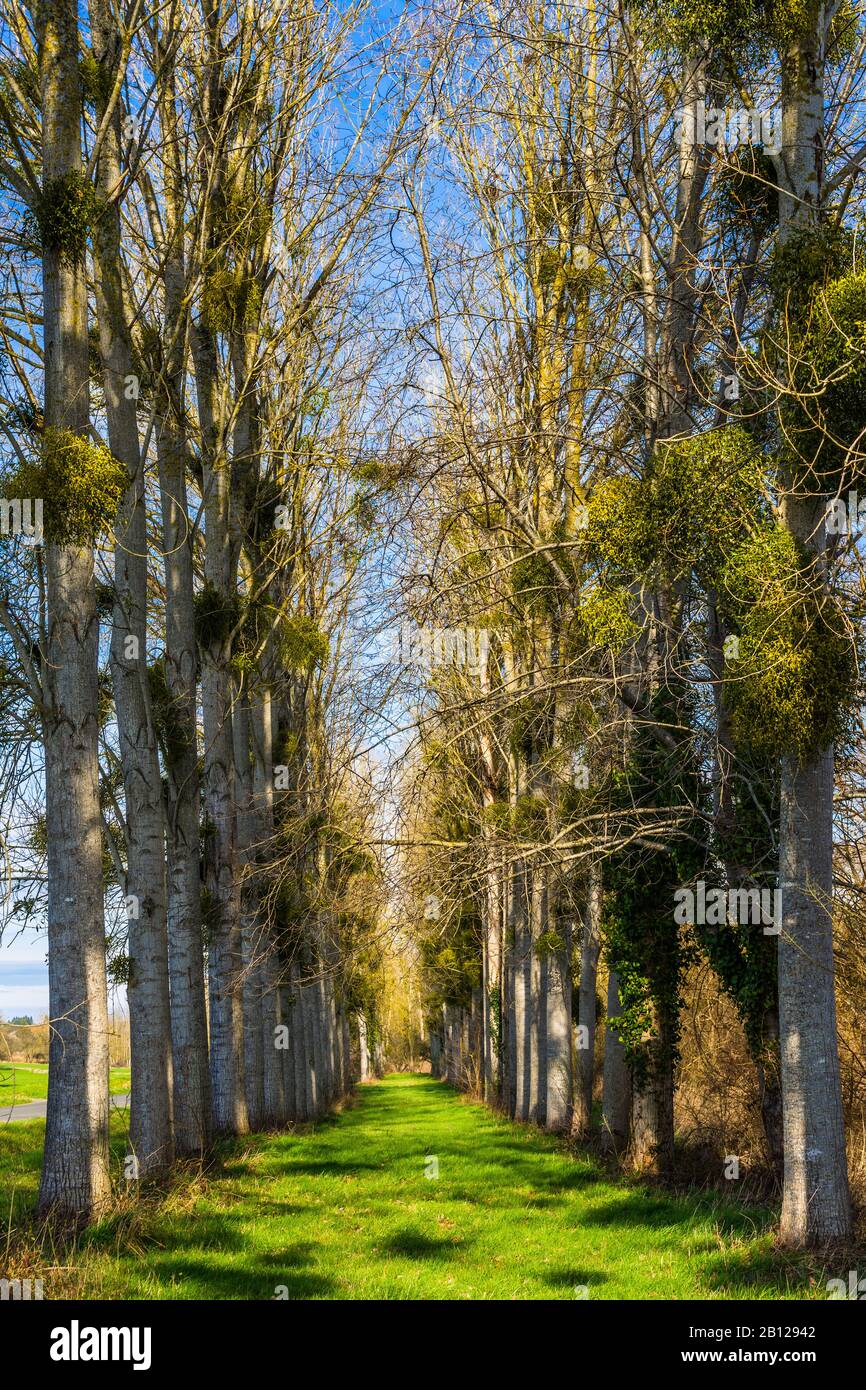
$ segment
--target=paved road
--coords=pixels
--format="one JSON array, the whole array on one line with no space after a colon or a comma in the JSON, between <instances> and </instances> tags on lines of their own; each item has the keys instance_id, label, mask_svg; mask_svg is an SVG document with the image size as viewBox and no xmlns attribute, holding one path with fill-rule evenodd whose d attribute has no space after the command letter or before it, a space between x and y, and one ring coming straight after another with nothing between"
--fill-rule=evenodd
<instances>
[{"instance_id":1,"label":"paved road","mask_svg":"<svg viewBox=\"0 0 866 1390\"><path fill-rule=\"evenodd\" d=\"M0 1125L10 1122L40 1118L45 1118L47 1109L47 1100L40 1100L20 1104L10 1107L0 1108ZM124 1109L128 1107L130 1096L122 1095L111 1095L111 1103L114 1108Z\"/></svg>"}]
</instances>

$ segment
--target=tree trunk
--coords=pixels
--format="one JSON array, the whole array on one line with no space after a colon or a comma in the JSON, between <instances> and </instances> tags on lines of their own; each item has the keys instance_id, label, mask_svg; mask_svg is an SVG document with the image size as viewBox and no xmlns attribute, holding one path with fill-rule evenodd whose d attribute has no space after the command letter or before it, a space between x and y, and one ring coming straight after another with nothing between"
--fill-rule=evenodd
<instances>
[{"instance_id":1,"label":"tree trunk","mask_svg":"<svg viewBox=\"0 0 866 1390\"><path fill-rule=\"evenodd\" d=\"M229 471L222 434L217 425L217 357L213 336L199 324L193 336L199 415L203 439L204 501L206 534L205 577L213 607L201 644L202 660L201 684L204 737L205 876L208 910L208 971L210 1002L210 1052L214 1126L218 1133L244 1133L248 1127L244 1088L242 991L241 987L242 953L232 730L232 699L230 665L234 591L231 569Z\"/></svg>"},{"instance_id":2,"label":"tree trunk","mask_svg":"<svg viewBox=\"0 0 866 1390\"><path fill-rule=\"evenodd\" d=\"M360 1081L364 1083L370 1079L370 1062L368 1046L368 1031L366 1019L363 1013L358 1013L357 1017L359 1041L360 1063Z\"/></svg>"},{"instance_id":3,"label":"tree trunk","mask_svg":"<svg viewBox=\"0 0 866 1390\"><path fill-rule=\"evenodd\" d=\"M504 885L506 896L505 920L508 928L503 932L503 1046L502 1050L503 1064L503 1102L506 1113L512 1118L517 1118L517 1079L518 1061L516 1039L516 1000L515 941L513 931L512 901L515 888L513 874L509 873Z\"/></svg>"},{"instance_id":4,"label":"tree trunk","mask_svg":"<svg viewBox=\"0 0 866 1390\"><path fill-rule=\"evenodd\" d=\"M782 894L782 925L778 950L779 1021L784 1133L784 1181L780 1238L789 1247L818 1246L850 1240L852 1228L836 1025L831 905L832 901L834 756L830 746L805 762L782 759L779 880ZM782 58L782 185L779 236L782 241L798 226L816 225L821 210L824 149L823 83L825 10L821 4L807 18L803 33ZM804 496L801 484L794 484L782 499L782 524L821 561L826 547L824 495Z\"/></svg>"},{"instance_id":5,"label":"tree trunk","mask_svg":"<svg viewBox=\"0 0 866 1390\"><path fill-rule=\"evenodd\" d=\"M183 443L167 413L156 418L156 434L162 504L166 609L165 676L170 705L166 758L168 790L167 825L168 875L168 932L175 1152L180 1156L199 1156L207 1150L211 1136L211 1095L201 909L199 782L196 717L196 658L194 626L191 530L188 516Z\"/></svg>"},{"instance_id":6,"label":"tree trunk","mask_svg":"<svg viewBox=\"0 0 866 1390\"><path fill-rule=\"evenodd\" d=\"M350 1025L348 1015L344 1007L342 1018L343 1049L345 1064L345 1088L346 1094L351 1093L354 1085L354 1076L352 1067Z\"/></svg>"},{"instance_id":7,"label":"tree trunk","mask_svg":"<svg viewBox=\"0 0 866 1390\"><path fill-rule=\"evenodd\" d=\"M441 1065L441 1054L442 1050L441 1035L437 1029L430 1027L428 1031L428 1043L430 1056L431 1074L434 1078L441 1079L442 1072Z\"/></svg>"},{"instance_id":8,"label":"tree trunk","mask_svg":"<svg viewBox=\"0 0 866 1390\"><path fill-rule=\"evenodd\" d=\"M512 922L511 927L514 942L513 997L515 1075L515 1099L514 1118L525 1123L530 1118L531 1038L529 1023L531 1003L531 944L527 914L525 869L522 864L515 867L511 901Z\"/></svg>"},{"instance_id":9,"label":"tree trunk","mask_svg":"<svg viewBox=\"0 0 866 1390\"><path fill-rule=\"evenodd\" d=\"M546 957L547 986L546 991L546 1090L545 1125L548 1130L568 1133L572 1123L573 1091L571 938L570 924L564 920L559 924L563 939L561 947L551 950Z\"/></svg>"},{"instance_id":10,"label":"tree trunk","mask_svg":"<svg viewBox=\"0 0 866 1390\"><path fill-rule=\"evenodd\" d=\"M536 863L530 871L529 879L530 885L529 1002L528 1034L529 1038L529 1121L542 1125L545 1119L546 1089L547 956L547 949L540 944L548 926L547 911L547 870Z\"/></svg>"},{"instance_id":11,"label":"tree trunk","mask_svg":"<svg viewBox=\"0 0 866 1390\"><path fill-rule=\"evenodd\" d=\"M578 1082L576 1089L573 1131L576 1137L586 1137L591 1130L595 1061L597 978L601 942L602 887L600 869L593 865L582 931L578 1016L578 1037L577 1060Z\"/></svg>"},{"instance_id":12,"label":"tree trunk","mask_svg":"<svg viewBox=\"0 0 866 1390\"><path fill-rule=\"evenodd\" d=\"M316 1002L316 982L308 980L301 989L301 1010L306 1058L305 1077L307 1114L310 1119L316 1119L321 1112L320 1079L320 1062L317 1035Z\"/></svg>"},{"instance_id":13,"label":"tree trunk","mask_svg":"<svg viewBox=\"0 0 866 1390\"><path fill-rule=\"evenodd\" d=\"M93 585L92 549L48 544L45 559L48 600L46 656L42 669L48 874L49 1013L51 1018L47 1118L38 1211L77 1222L97 1217L111 1201L108 1156L108 1036L98 752L98 632ZM89 386L86 279L84 263L46 248L42 260L45 425L87 439ZM52 0L39 10L37 43L41 94L43 187L81 171L79 70L77 7L69 0Z\"/></svg>"},{"instance_id":14,"label":"tree trunk","mask_svg":"<svg viewBox=\"0 0 866 1390\"><path fill-rule=\"evenodd\" d=\"M292 966L291 979L292 999L291 1010L291 1024L292 1050L294 1059L295 1113L297 1120L302 1122L312 1118L309 1108L308 1097L308 1074L309 1066L305 1036L302 997L299 966L296 964Z\"/></svg>"},{"instance_id":15,"label":"tree trunk","mask_svg":"<svg viewBox=\"0 0 866 1390\"><path fill-rule=\"evenodd\" d=\"M241 908L243 1052L245 1096L248 1124L251 1129L260 1130L264 1124L264 1054L262 1030L261 937L258 920L258 877L255 863L258 811L253 766L251 756L251 715L249 697L239 688L235 694L233 724L235 787Z\"/></svg>"},{"instance_id":16,"label":"tree trunk","mask_svg":"<svg viewBox=\"0 0 866 1390\"><path fill-rule=\"evenodd\" d=\"M619 984L616 973L612 968L609 973L607 1003L607 1020L603 1072L603 1096L602 1143L604 1148L620 1154L626 1150L629 1138L629 1121L631 1106L631 1081L624 1045L613 1024L620 1014Z\"/></svg>"},{"instance_id":17,"label":"tree trunk","mask_svg":"<svg viewBox=\"0 0 866 1390\"><path fill-rule=\"evenodd\" d=\"M265 952L260 967L261 997L260 1010L262 1065L262 1123L267 1128L281 1128L286 1122L288 1114L285 1086L285 1053L290 1050L283 1043L289 1042L288 1021L282 1014L278 976L278 964L275 953L272 949ZM288 1031L283 1034L284 1026Z\"/></svg>"},{"instance_id":18,"label":"tree trunk","mask_svg":"<svg viewBox=\"0 0 866 1390\"><path fill-rule=\"evenodd\" d=\"M667 1024L654 1007L653 1035L645 1045L645 1076L639 1081L633 1077L631 1120L631 1161L636 1170L655 1176L667 1176L672 1169L674 1146L673 1113L673 1066L671 1042Z\"/></svg>"},{"instance_id":19,"label":"tree trunk","mask_svg":"<svg viewBox=\"0 0 866 1390\"><path fill-rule=\"evenodd\" d=\"M276 991L278 1018L279 1023L287 1028L289 1047L278 1051L281 1062L282 1084L284 1103L284 1122L290 1122L301 1118L298 1111L297 1070L298 1042L296 1033L294 1000L291 984L281 983Z\"/></svg>"},{"instance_id":20,"label":"tree trunk","mask_svg":"<svg viewBox=\"0 0 866 1390\"><path fill-rule=\"evenodd\" d=\"M120 205L109 200L121 182L119 109L106 124L97 167L97 185L106 205L94 235L98 321L109 442L113 455L123 463L130 480L116 523L114 583L115 593L111 664L123 780L126 825L129 970L127 992L130 1016L131 1074L130 1144L140 1176L162 1172L173 1160L170 1075L171 1057L164 824L161 773L147 680L147 552L144 467L140 449L130 332L122 284ZM100 0L90 5L94 55L101 64L106 92L112 88L120 37L110 9ZM103 99L96 105L101 119L107 114Z\"/></svg>"},{"instance_id":21,"label":"tree trunk","mask_svg":"<svg viewBox=\"0 0 866 1390\"><path fill-rule=\"evenodd\" d=\"M265 683L251 711L255 821L254 841L249 858L250 865L254 867L251 887L256 949L259 956L259 1018L262 1078L262 1124L269 1128L282 1128L288 1116L286 1089L286 1048L280 1045L289 1039L280 1030L289 1024L281 1008L278 952L265 920L264 877L271 857L274 826L274 710L270 687Z\"/></svg>"},{"instance_id":22,"label":"tree trunk","mask_svg":"<svg viewBox=\"0 0 866 1390\"><path fill-rule=\"evenodd\" d=\"M490 1106L497 1106L501 1099L502 997L502 908L501 879L498 865L488 862L484 925L483 976L483 1097Z\"/></svg>"}]
</instances>

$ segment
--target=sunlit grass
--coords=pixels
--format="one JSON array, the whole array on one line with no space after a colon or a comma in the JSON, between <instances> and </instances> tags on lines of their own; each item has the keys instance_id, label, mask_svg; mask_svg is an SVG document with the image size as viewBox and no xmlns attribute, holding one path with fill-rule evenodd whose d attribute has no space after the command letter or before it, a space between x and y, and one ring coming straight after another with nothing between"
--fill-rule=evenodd
<instances>
[{"instance_id":1,"label":"sunlit grass","mask_svg":"<svg viewBox=\"0 0 866 1390\"><path fill-rule=\"evenodd\" d=\"M72 1267L45 1273L46 1298L71 1292L84 1297L178 1299L685 1299L825 1297L824 1276L774 1252L770 1212L742 1208L711 1193L679 1198L612 1178L593 1160L568 1155L560 1141L502 1120L428 1077L399 1075L360 1089L353 1107L305 1132L251 1138L222 1145L219 1165L207 1176L187 1170L174 1181L168 1194L135 1204L120 1199L116 1213L90 1232ZM41 1121L0 1131L0 1216L8 1210L8 1187L16 1172L25 1174L22 1190L35 1193Z\"/></svg>"},{"instance_id":2,"label":"sunlit grass","mask_svg":"<svg viewBox=\"0 0 866 1390\"><path fill-rule=\"evenodd\" d=\"M0 1067L0 1111L9 1106L46 1099L48 1086L48 1066L36 1064L13 1064L3 1063ZM110 1094L127 1094L130 1087L130 1072L128 1068L111 1068L109 1076Z\"/></svg>"}]
</instances>

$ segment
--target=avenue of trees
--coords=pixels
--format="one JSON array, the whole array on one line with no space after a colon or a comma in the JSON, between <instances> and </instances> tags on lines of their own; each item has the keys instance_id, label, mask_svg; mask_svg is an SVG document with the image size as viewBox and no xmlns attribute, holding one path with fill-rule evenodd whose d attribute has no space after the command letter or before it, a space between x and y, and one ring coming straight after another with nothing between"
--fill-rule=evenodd
<instances>
[{"instance_id":1,"label":"avenue of trees","mask_svg":"<svg viewBox=\"0 0 866 1390\"><path fill-rule=\"evenodd\" d=\"M110 1202L107 979L126 988L131 1030L133 1177L161 1175L176 1158L203 1155L214 1137L318 1116L351 1088L351 1021L376 979L371 947L378 892L375 860L364 846L370 807L349 714L343 633L364 566L364 522L345 462L374 350L359 369L358 348L368 330L356 266L371 237L370 209L401 146L401 113L384 109L396 89L387 45L355 41L358 13L325 5L143 7L63 1L5 12L0 112L5 258L2 331L4 788L14 884L5 930L47 920L51 1022L49 1098L39 1211L75 1220L96 1216ZM340 86L354 125L332 105Z\"/></svg>"},{"instance_id":2,"label":"avenue of trees","mask_svg":"<svg viewBox=\"0 0 866 1390\"><path fill-rule=\"evenodd\" d=\"M861 656L865 590L860 526L866 422L866 266L864 248L866 26L854 1L432 0L402 11L343 0L246 0L7 1L0 29L0 469L0 702L7 931L46 929L50 978L50 1086L39 1211L80 1222L109 1204L108 989L124 985L130 1014L134 1175L161 1177L176 1158L205 1156L213 1138L317 1117L384 1062L383 1041L423 1033L432 1069L519 1120L601 1143L644 1174L676 1179L678 1090L700 974L728 1008L716 1064L739 1048L766 1169L779 1183L783 1243L819 1247L849 1241L866 1097L860 1017L865 999Z\"/></svg>"},{"instance_id":3,"label":"avenue of trees","mask_svg":"<svg viewBox=\"0 0 866 1390\"><path fill-rule=\"evenodd\" d=\"M425 672L413 766L401 776L410 795L406 890L416 916L434 1068L520 1119L584 1137L592 1131L599 982L606 988L601 1140L639 1170L674 1177L677 1072L694 968L704 963L735 1012L713 1045L723 1052L744 1038L765 1165L782 1183L781 1239L792 1246L844 1242L852 1232L845 1121L855 1157L862 1118L862 863L860 654L863 599L858 500L866 410L866 267L861 254L863 25L852 6L805 3L509 7L501 28L483 19L441 82L437 148L407 176L407 211L424 282L414 310L438 374L429 432L417 446L428 506L412 512L416 547L410 613L442 638L419 644L415 669ZM843 1098L834 980L833 918L845 947L846 1093Z\"/></svg>"}]
</instances>

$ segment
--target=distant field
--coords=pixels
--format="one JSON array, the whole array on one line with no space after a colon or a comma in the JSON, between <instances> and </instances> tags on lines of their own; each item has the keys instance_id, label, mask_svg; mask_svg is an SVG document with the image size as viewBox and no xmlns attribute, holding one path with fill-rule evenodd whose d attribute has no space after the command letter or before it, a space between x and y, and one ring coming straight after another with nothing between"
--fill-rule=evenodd
<instances>
[{"instance_id":1,"label":"distant field","mask_svg":"<svg viewBox=\"0 0 866 1390\"><path fill-rule=\"evenodd\" d=\"M48 1078L48 1069L46 1065L28 1064L15 1064L11 1066L12 1077L9 1076L10 1068L9 1064L0 1064L0 1108L47 1098ZM123 1094L129 1092L130 1082L130 1073L128 1068L112 1068L110 1074L110 1089L112 1094Z\"/></svg>"}]
</instances>

